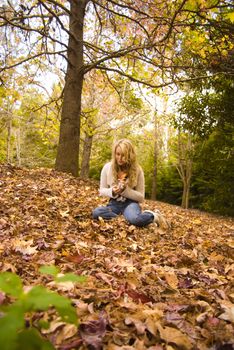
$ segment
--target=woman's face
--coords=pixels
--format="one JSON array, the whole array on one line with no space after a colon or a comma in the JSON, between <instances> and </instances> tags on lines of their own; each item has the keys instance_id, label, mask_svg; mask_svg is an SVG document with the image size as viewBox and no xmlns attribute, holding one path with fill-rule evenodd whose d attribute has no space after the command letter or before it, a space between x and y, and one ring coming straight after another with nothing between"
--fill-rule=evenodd
<instances>
[{"instance_id":1,"label":"woman's face","mask_svg":"<svg viewBox=\"0 0 234 350\"><path fill-rule=\"evenodd\" d=\"M124 166L126 163L126 159L123 153L122 152L121 148L118 146L117 145L115 152L115 157L116 161L119 166Z\"/></svg>"}]
</instances>

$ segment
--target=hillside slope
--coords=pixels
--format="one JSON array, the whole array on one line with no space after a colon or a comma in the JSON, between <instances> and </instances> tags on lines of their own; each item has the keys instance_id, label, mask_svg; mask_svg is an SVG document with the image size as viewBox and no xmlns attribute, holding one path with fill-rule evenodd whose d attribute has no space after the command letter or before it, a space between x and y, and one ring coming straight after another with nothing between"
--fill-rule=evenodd
<instances>
[{"instance_id":1,"label":"hillside slope","mask_svg":"<svg viewBox=\"0 0 234 350\"><path fill-rule=\"evenodd\" d=\"M233 350L234 292L231 288L234 274L233 251L233 219L216 216L194 210L185 210L169 204L147 200L143 205L144 209L160 209L172 223L172 230L164 231L152 225L146 228L138 228L128 225L122 217L108 222L91 220L91 209L106 202L106 199L98 196L98 182L79 179L47 169L29 170L1 165L0 170L0 271L12 271L21 276L26 286L41 284L56 290L72 299L82 325L79 330L59 322L57 314L48 313L47 317L51 323L51 328L46 333L57 349L64 350L72 349L143 350L204 349ZM54 286L49 277L42 276L38 271L40 265L55 265L63 272L73 272L88 276L87 282L81 285L67 284Z\"/></svg>"}]
</instances>

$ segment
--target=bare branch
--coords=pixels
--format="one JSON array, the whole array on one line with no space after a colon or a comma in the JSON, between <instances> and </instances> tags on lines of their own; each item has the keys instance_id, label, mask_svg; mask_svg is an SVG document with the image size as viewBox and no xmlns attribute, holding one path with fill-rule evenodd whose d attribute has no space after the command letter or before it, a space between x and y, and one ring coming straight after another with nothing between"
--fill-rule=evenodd
<instances>
[{"instance_id":1,"label":"bare branch","mask_svg":"<svg viewBox=\"0 0 234 350\"><path fill-rule=\"evenodd\" d=\"M54 55L59 54L63 55L61 54L67 51L65 50L61 51L53 52L44 52L36 54L32 56L26 58L14 64L0 68L0 72L13 68L17 66L21 65L21 64L36 58L44 55Z\"/></svg>"},{"instance_id":2,"label":"bare branch","mask_svg":"<svg viewBox=\"0 0 234 350\"><path fill-rule=\"evenodd\" d=\"M118 73L118 74L128 78L131 81L147 86L153 88L160 88L168 86L175 84L175 85L179 84L188 83L186 82L196 81L204 79L210 79L211 76L207 74L208 75L203 75L185 79L181 79L171 80L170 81L159 84L152 83L138 79L129 74L128 74L121 70L113 68L102 66L98 66L94 68L98 69ZM212 74L212 76L216 76L225 75L230 76L230 73L224 72L220 72Z\"/></svg>"}]
</instances>

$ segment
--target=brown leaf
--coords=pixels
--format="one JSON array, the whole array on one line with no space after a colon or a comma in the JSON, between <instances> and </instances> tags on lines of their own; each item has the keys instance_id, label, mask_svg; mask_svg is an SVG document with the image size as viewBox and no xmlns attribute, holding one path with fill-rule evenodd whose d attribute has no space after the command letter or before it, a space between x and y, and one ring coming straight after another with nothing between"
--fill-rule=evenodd
<instances>
[{"instance_id":1,"label":"brown leaf","mask_svg":"<svg viewBox=\"0 0 234 350\"><path fill-rule=\"evenodd\" d=\"M154 299L151 297L150 297L143 293L135 291L136 290L126 290L125 294L126 293L129 296L135 301L138 302L142 302L143 304L151 302L154 302Z\"/></svg>"},{"instance_id":2,"label":"brown leaf","mask_svg":"<svg viewBox=\"0 0 234 350\"><path fill-rule=\"evenodd\" d=\"M159 324L158 323L158 327L160 335L161 338L168 343L172 343L182 348L180 349L192 349L192 344L189 338L183 333L177 329L170 327L163 327Z\"/></svg>"},{"instance_id":3,"label":"brown leaf","mask_svg":"<svg viewBox=\"0 0 234 350\"><path fill-rule=\"evenodd\" d=\"M77 326L76 326L72 324L67 324L63 326L61 330L58 334L56 338L56 344L61 344L65 340L70 338L74 336L78 331Z\"/></svg>"},{"instance_id":4,"label":"brown leaf","mask_svg":"<svg viewBox=\"0 0 234 350\"><path fill-rule=\"evenodd\" d=\"M178 285L178 281L179 282L177 277L175 273L173 272L166 272L165 274L165 278L170 287L174 289L177 289Z\"/></svg>"},{"instance_id":5,"label":"brown leaf","mask_svg":"<svg viewBox=\"0 0 234 350\"><path fill-rule=\"evenodd\" d=\"M161 339L162 339L168 343L174 344L178 346L182 349L192 349L192 344L189 338L185 334L178 330L174 328L170 327L165 327L163 328L159 323L158 325L159 331Z\"/></svg>"},{"instance_id":6,"label":"brown leaf","mask_svg":"<svg viewBox=\"0 0 234 350\"><path fill-rule=\"evenodd\" d=\"M233 324L234 322L234 304L230 303L232 302L227 302L223 301L221 304L221 306L224 311L224 313L223 313L218 317L221 319L232 322Z\"/></svg>"},{"instance_id":7,"label":"brown leaf","mask_svg":"<svg viewBox=\"0 0 234 350\"><path fill-rule=\"evenodd\" d=\"M132 325L132 323L135 327L137 331L137 334L141 335L144 334L146 327L146 325L140 320L133 317L126 317L125 320L125 324L128 325Z\"/></svg>"},{"instance_id":8,"label":"brown leaf","mask_svg":"<svg viewBox=\"0 0 234 350\"><path fill-rule=\"evenodd\" d=\"M92 320L85 323L81 323L79 327L80 334L82 338L86 345L91 346L93 350L101 350L102 348L102 340L106 332L106 327L108 323L107 317L105 313L106 312L101 312L98 320Z\"/></svg>"},{"instance_id":9,"label":"brown leaf","mask_svg":"<svg viewBox=\"0 0 234 350\"><path fill-rule=\"evenodd\" d=\"M80 254L75 254L73 255L68 255L66 258L67 260L75 263L79 264L84 260L85 256Z\"/></svg>"},{"instance_id":10,"label":"brown leaf","mask_svg":"<svg viewBox=\"0 0 234 350\"><path fill-rule=\"evenodd\" d=\"M0 304L1 306L4 302L6 298L6 297L5 293L0 292Z\"/></svg>"},{"instance_id":11,"label":"brown leaf","mask_svg":"<svg viewBox=\"0 0 234 350\"><path fill-rule=\"evenodd\" d=\"M233 338L233 309L234 295L231 288L234 266L231 258L233 242L233 218L222 217L195 210L187 210L165 203L145 200L142 209L161 210L168 219L174 221L170 235L157 229L152 225L142 228L129 225L121 214L115 221L92 220L91 213L93 208L107 203L106 199L98 196L98 181L85 180L47 169L29 169L0 165L0 206L1 210L0 227L0 270L18 273L22 279L25 292L34 285L41 285L56 291L72 300L81 324L88 324L93 320L97 337L100 324L97 314L97 310L105 310L111 320L106 332L99 339L99 345L109 350L163 350L190 349L190 341L198 350L205 350L210 346L215 347L218 343L224 349L227 339ZM58 350L67 350L90 347L76 334L66 339L69 333L59 319L54 322L55 310L43 313L43 319L53 325L46 336L55 341L63 327L66 334L62 333ZM52 278L45 275L41 276L38 268L42 265L57 265L62 273L75 272L89 277L83 285L64 285L50 284ZM11 301L7 295L4 299L0 294L0 303L7 306ZM32 321L36 323L42 313L38 313ZM123 322L133 322L128 326Z\"/></svg>"},{"instance_id":12,"label":"brown leaf","mask_svg":"<svg viewBox=\"0 0 234 350\"><path fill-rule=\"evenodd\" d=\"M83 342L83 341L80 337L76 339L71 341L70 343L65 344L58 346L58 350L65 350L78 349Z\"/></svg>"},{"instance_id":13,"label":"brown leaf","mask_svg":"<svg viewBox=\"0 0 234 350\"><path fill-rule=\"evenodd\" d=\"M23 254L24 255L31 255L36 253L37 251L37 246L31 246L33 243L33 239L26 241L22 239L15 239L13 242L13 249L17 252L19 252Z\"/></svg>"}]
</instances>

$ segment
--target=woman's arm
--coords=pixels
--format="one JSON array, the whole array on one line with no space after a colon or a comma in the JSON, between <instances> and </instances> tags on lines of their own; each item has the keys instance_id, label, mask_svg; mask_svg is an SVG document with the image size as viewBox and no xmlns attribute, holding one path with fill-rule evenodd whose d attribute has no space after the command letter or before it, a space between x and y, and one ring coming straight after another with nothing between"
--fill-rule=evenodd
<instances>
[{"instance_id":1,"label":"woman's arm","mask_svg":"<svg viewBox=\"0 0 234 350\"><path fill-rule=\"evenodd\" d=\"M101 172L100 182L100 186L99 191L100 195L103 196L111 198L116 198L116 196L114 196L112 191L112 187L109 187L108 182L108 171L110 167L110 164L108 163L106 164L105 164Z\"/></svg>"}]
</instances>

